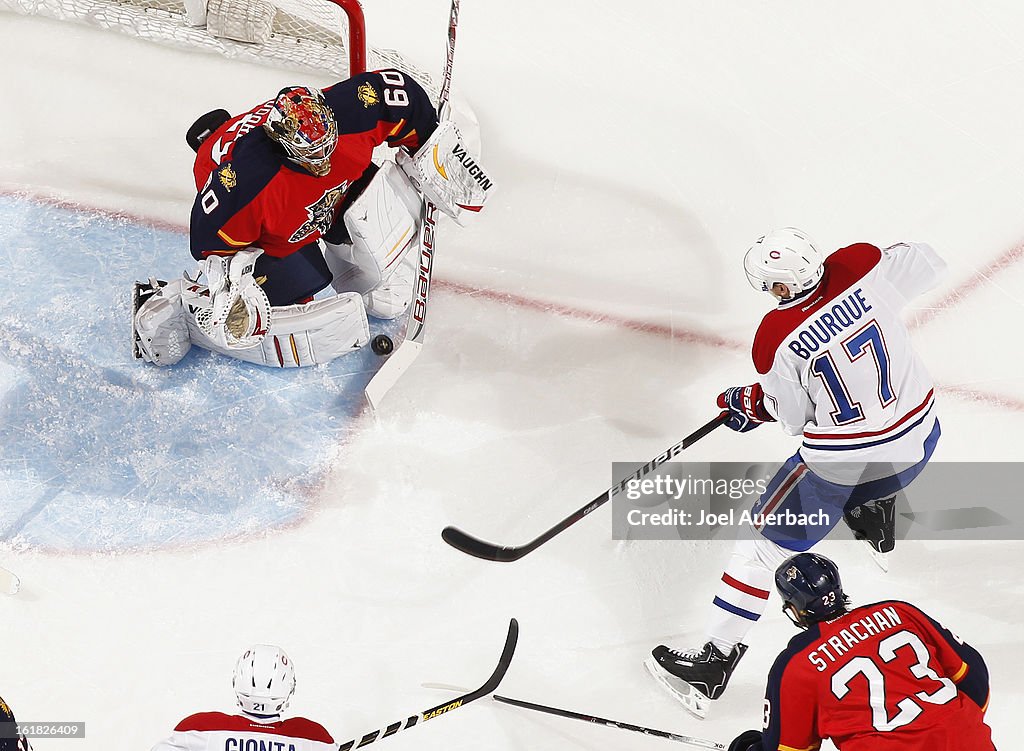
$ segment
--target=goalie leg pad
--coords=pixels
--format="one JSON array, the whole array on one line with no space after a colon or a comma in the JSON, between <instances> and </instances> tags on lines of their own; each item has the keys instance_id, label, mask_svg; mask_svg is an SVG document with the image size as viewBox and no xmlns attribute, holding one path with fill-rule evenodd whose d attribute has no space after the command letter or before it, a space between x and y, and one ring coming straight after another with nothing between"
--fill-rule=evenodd
<instances>
[{"instance_id":1,"label":"goalie leg pad","mask_svg":"<svg viewBox=\"0 0 1024 751\"><path fill-rule=\"evenodd\" d=\"M418 254L409 253L403 261L387 281L369 292L363 295L363 300L368 314L381 319L390 320L396 318L406 310L411 302L414 285L418 278L418 266L419 258Z\"/></svg>"},{"instance_id":2,"label":"goalie leg pad","mask_svg":"<svg viewBox=\"0 0 1024 751\"><path fill-rule=\"evenodd\" d=\"M462 226L465 218L481 211L493 191L494 183L481 166L477 155L470 152L456 125L450 119L441 122L431 136L412 157L400 152L398 156L398 163L422 194Z\"/></svg>"},{"instance_id":3,"label":"goalie leg pad","mask_svg":"<svg viewBox=\"0 0 1024 751\"><path fill-rule=\"evenodd\" d=\"M258 346L241 349L227 347L205 334L190 315L186 317L193 343L200 347L244 361L265 366L287 368L308 366L326 363L340 356L359 349L369 342L369 327L361 297L355 293L347 293L308 303L273 308L270 328ZM203 287L194 285L186 290L186 303L189 297L202 298ZM186 310L192 310L191 306L186 304Z\"/></svg>"},{"instance_id":4,"label":"goalie leg pad","mask_svg":"<svg viewBox=\"0 0 1024 751\"><path fill-rule=\"evenodd\" d=\"M392 162L385 162L361 194L345 212L343 219L351 239L351 244L333 244L325 242L325 257L334 277L334 288L340 292L352 291L366 293L387 282L417 243L422 202L421 197L407 176Z\"/></svg>"},{"instance_id":5,"label":"goalie leg pad","mask_svg":"<svg viewBox=\"0 0 1024 751\"><path fill-rule=\"evenodd\" d=\"M159 366L174 365L186 355L191 347L190 334L182 301L181 289L183 280L175 280L166 285L152 278L148 283L136 282L133 292L133 329L134 353L136 357Z\"/></svg>"}]
</instances>

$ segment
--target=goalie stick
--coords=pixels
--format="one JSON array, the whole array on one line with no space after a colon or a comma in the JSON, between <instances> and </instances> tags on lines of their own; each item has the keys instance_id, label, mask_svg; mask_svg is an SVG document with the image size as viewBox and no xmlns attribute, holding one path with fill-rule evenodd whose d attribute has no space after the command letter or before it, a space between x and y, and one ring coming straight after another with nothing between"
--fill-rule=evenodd
<instances>
[{"instance_id":1,"label":"goalie stick","mask_svg":"<svg viewBox=\"0 0 1024 751\"><path fill-rule=\"evenodd\" d=\"M563 717L571 718L615 728L637 732L647 735L683 743L699 748L710 749L717 751L727 748L722 744L712 741L612 720L596 716L506 697L494 694L493 699L499 702L527 709Z\"/></svg>"},{"instance_id":2,"label":"goalie stick","mask_svg":"<svg viewBox=\"0 0 1024 751\"><path fill-rule=\"evenodd\" d=\"M727 421L730 413L724 412L646 464L642 465L637 471L530 542L520 546L504 546L486 542L452 526L445 527L442 532L442 539L451 546L469 555L482 559L501 562L516 561L550 540L607 502L615 495L624 490L628 481L645 476L662 464L670 460Z\"/></svg>"},{"instance_id":3,"label":"goalie stick","mask_svg":"<svg viewBox=\"0 0 1024 751\"><path fill-rule=\"evenodd\" d=\"M409 368L420 353L423 343L435 248L438 207L427 199L422 211L419 238L419 265L405 337L365 387L364 394L371 409L375 410L386 394ZM450 91L459 9L459 0L452 0L449 21L446 61L438 103L439 117L445 118Z\"/></svg>"},{"instance_id":4,"label":"goalie stick","mask_svg":"<svg viewBox=\"0 0 1024 751\"><path fill-rule=\"evenodd\" d=\"M402 730L415 726L421 721L427 721L446 714L493 692L501 682L512 660L518 637L518 621L513 617L510 621L506 640L496 668L486 682L476 690L464 694L452 700L422 711L403 720L393 723L384 728L364 734L358 741L354 739L340 745L338 751L350 751L361 748L382 738L386 738Z\"/></svg>"}]
</instances>

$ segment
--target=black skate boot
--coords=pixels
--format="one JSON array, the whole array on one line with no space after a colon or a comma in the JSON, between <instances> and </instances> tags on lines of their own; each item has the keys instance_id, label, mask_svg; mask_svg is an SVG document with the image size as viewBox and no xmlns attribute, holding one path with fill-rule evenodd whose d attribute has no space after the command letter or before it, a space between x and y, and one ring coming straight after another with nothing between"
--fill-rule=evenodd
<instances>
[{"instance_id":1,"label":"black skate boot","mask_svg":"<svg viewBox=\"0 0 1024 751\"><path fill-rule=\"evenodd\" d=\"M732 673L748 646L739 642L727 656L709 641L702 648L685 651L678 651L662 645L655 648L644 663L651 675L689 711L701 719L706 717L711 700L718 699L725 690Z\"/></svg>"},{"instance_id":2,"label":"black skate boot","mask_svg":"<svg viewBox=\"0 0 1024 751\"><path fill-rule=\"evenodd\" d=\"M872 548L871 557L883 571L888 572L888 554L895 548L895 514L896 498L894 496L886 499L876 500L844 511L844 520L853 532L856 539L866 541Z\"/></svg>"}]
</instances>

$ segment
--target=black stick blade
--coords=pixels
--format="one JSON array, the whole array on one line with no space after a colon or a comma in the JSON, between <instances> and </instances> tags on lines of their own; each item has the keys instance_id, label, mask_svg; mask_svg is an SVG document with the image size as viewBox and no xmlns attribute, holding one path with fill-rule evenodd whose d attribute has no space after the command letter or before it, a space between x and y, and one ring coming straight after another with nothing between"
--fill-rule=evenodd
<instances>
[{"instance_id":1,"label":"black stick blade","mask_svg":"<svg viewBox=\"0 0 1024 751\"><path fill-rule=\"evenodd\" d=\"M492 693L499 685L507 671L513 658L518 639L519 628L517 619L513 618L510 621L505 643L497 665L488 680L477 689L452 700L423 711L421 715L424 721L432 719L462 706L467 703Z\"/></svg>"},{"instance_id":2,"label":"black stick blade","mask_svg":"<svg viewBox=\"0 0 1024 751\"><path fill-rule=\"evenodd\" d=\"M499 546L472 536L453 526L443 528L441 535L443 540L449 545L466 554L485 560L501 562L509 562L517 560L533 549L528 546L519 547Z\"/></svg>"},{"instance_id":3,"label":"black stick blade","mask_svg":"<svg viewBox=\"0 0 1024 751\"><path fill-rule=\"evenodd\" d=\"M507 635L497 666L484 684L475 690L407 718L404 722L395 722L383 730L376 730L362 736L358 743L354 739L340 745L337 751L352 751L374 742L379 739L389 737L401 730L416 726L420 719L426 721L446 714L474 700L492 693L499 685L508 669L513 658L518 639L519 626L516 618L511 618Z\"/></svg>"}]
</instances>

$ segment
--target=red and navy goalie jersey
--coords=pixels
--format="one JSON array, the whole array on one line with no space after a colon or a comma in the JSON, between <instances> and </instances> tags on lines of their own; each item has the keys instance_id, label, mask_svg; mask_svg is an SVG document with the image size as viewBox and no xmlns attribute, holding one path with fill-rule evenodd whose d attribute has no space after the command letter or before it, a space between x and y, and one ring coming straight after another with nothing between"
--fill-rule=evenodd
<instances>
[{"instance_id":1,"label":"red and navy goalie jersey","mask_svg":"<svg viewBox=\"0 0 1024 751\"><path fill-rule=\"evenodd\" d=\"M210 254L229 254L252 245L260 248L269 256L284 257L317 239L333 225L347 190L369 167L374 147L385 143L416 150L433 132L438 121L428 94L409 76L394 69L361 74L323 90L326 101L334 112L340 136L330 160L331 170L324 176L318 177L288 159L283 149L266 134L263 125L273 105L273 99L229 120L203 142L197 154L194 175L198 194L191 213L190 242L192 255L198 260Z\"/></svg>"},{"instance_id":2,"label":"red and navy goalie jersey","mask_svg":"<svg viewBox=\"0 0 1024 751\"><path fill-rule=\"evenodd\" d=\"M769 675L765 701L765 725L761 747L767 751L807 751L818 748L823 738L829 738L842 751L925 751L993 751L990 730L983 720L989 693L988 671L980 654L954 634L908 602L886 601L860 607L832 621L816 624L794 637L775 663Z\"/></svg>"}]
</instances>

